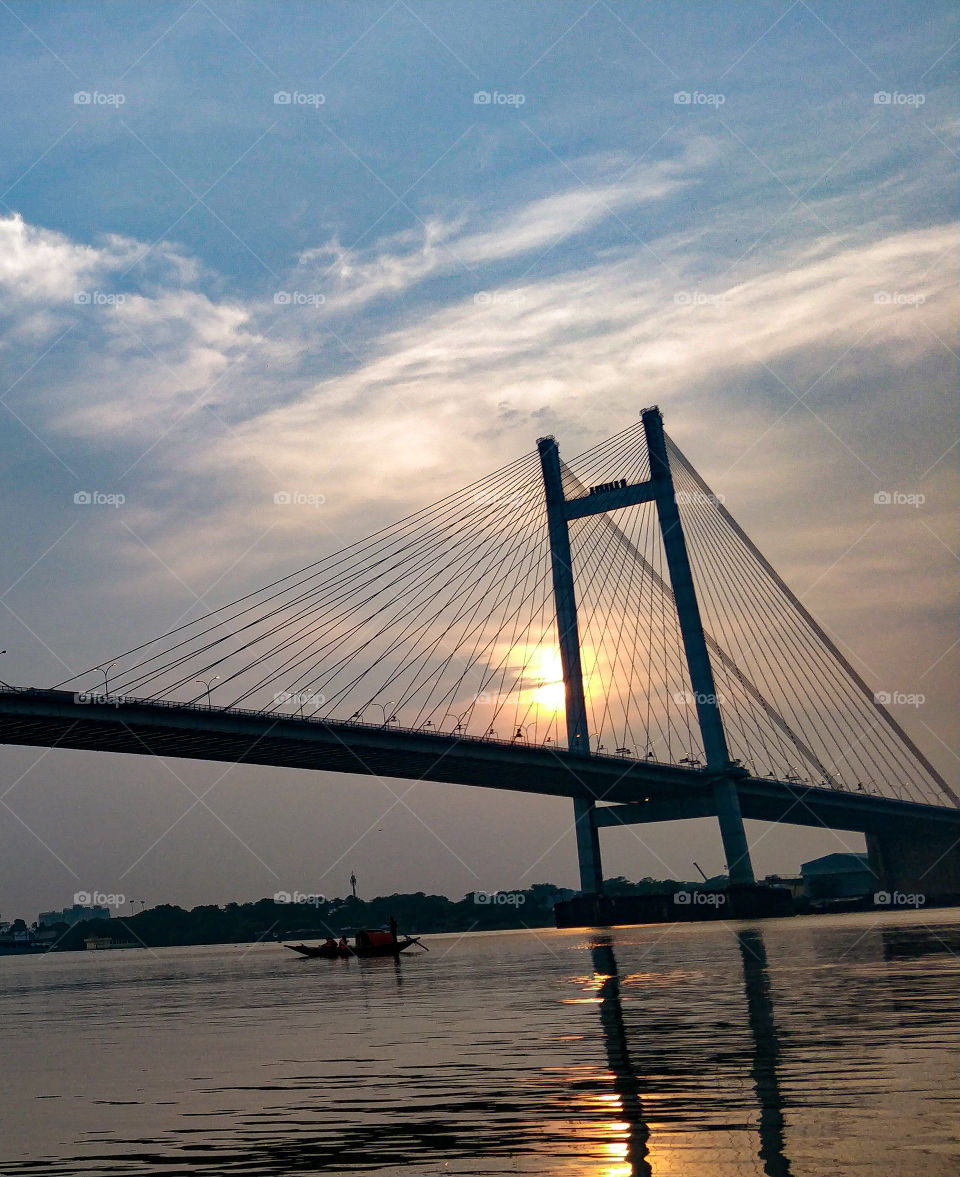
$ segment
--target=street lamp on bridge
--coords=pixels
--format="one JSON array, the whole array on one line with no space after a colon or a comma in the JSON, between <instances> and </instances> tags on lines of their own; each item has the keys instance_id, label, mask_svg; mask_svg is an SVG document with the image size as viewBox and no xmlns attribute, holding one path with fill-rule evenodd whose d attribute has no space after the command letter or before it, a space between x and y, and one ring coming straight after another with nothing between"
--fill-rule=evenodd
<instances>
[{"instance_id":1,"label":"street lamp on bridge","mask_svg":"<svg viewBox=\"0 0 960 1177\"><path fill-rule=\"evenodd\" d=\"M205 686L207 699L208 709L212 709L211 694L213 683L217 682L221 677L219 674L210 679L197 678L193 681Z\"/></svg>"},{"instance_id":2,"label":"street lamp on bridge","mask_svg":"<svg viewBox=\"0 0 960 1177\"><path fill-rule=\"evenodd\" d=\"M386 727L390 723L396 721L396 715L390 715L388 718L388 709L395 705L395 701L391 700L384 704L374 701L368 701L350 718L362 722L363 712L370 706L378 707L382 713L382 726Z\"/></svg>"},{"instance_id":3,"label":"street lamp on bridge","mask_svg":"<svg viewBox=\"0 0 960 1177\"><path fill-rule=\"evenodd\" d=\"M309 701L313 703L315 712L322 704L324 700L322 695L321 700L318 704L315 695L311 696L311 689L308 685L307 690L296 693L291 692L296 698L299 694L299 704L298 713L300 718L303 718L303 711L305 704Z\"/></svg>"},{"instance_id":4,"label":"street lamp on bridge","mask_svg":"<svg viewBox=\"0 0 960 1177\"><path fill-rule=\"evenodd\" d=\"M109 670L117 663L112 662L105 667L96 667L104 676L104 695L109 697L108 674Z\"/></svg>"},{"instance_id":5,"label":"street lamp on bridge","mask_svg":"<svg viewBox=\"0 0 960 1177\"><path fill-rule=\"evenodd\" d=\"M460 715L456 717L456 723L453 729L453 734L460 734L465 730L464 717L470 715L472 708L469 708Z\"/></svg>"}]
</instances>

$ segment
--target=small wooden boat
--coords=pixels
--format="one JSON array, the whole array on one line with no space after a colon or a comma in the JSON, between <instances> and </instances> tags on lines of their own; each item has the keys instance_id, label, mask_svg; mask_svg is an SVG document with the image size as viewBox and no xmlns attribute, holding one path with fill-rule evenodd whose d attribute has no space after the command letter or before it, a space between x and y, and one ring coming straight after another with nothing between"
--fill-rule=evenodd
<instances>
[{"instance_id":1,"label":"small wooden boat","mask_svg":"<svg viewBox=\"0 0 960 1177\"><path fill-rule=\"evenodd\" d=\"M396 956L413 945L418 945L426 950L426 946L421 944L419 938L406 936L394 939L391 933L377 930L363 930L357 933L354 944L341 947L337 944L305 945L284 945L288 948L306 957L333 959L352 957L381 957Z\"/></svg>"}]
</instances>

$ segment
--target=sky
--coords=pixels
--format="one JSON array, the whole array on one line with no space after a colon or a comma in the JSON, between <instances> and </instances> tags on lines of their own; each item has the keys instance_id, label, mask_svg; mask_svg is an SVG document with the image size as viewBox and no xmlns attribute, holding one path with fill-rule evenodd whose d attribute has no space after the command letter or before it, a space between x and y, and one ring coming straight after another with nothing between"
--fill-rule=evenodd
<instances>
[{"instance_id":1,"label":"sky","mask_svg":"<svg viewBox=\"0 0 960 1177\"><path fill-rule=\"evenodd\" d=\"M627 0L390 0L50 4L0 2L0 362L4 559L2 679L46 687L166 629L187 609L211 609L436 500L528 451L547 433L572 455L634 423L642 407L658 402L671 435L871 685L915 698L894 713L946 777L956 783L957 317L956 303L957 9L948 3L634 3ZM407 782L6 746L0 753L0 916L34 916L83 890L186 905L254 899L282 890L343 895L352 868L366 895L419 889L450 894L543 881L577 885L569 802L435 784ZM713 821L602 832L606 875L691 877L695 858L711 875L724 863ZM791 871L822 852L863 846L857 836L749 824L758 872Z\"/></svg>"}]
</instances>

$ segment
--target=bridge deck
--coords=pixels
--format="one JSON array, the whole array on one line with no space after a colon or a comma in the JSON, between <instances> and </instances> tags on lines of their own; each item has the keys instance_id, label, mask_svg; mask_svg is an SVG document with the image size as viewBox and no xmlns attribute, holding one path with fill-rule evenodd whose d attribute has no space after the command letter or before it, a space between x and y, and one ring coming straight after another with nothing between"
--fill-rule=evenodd
<instances>
[{"instance_id":1,"label":"bridge deck","mask_svg":"<svg viewBox=\"0 0 960 1177\"><path fill-rule=\"evenodd\" d=\"M0 743L206 760L460 784L619 803L615 810L600 810L602 824L713 815L710 776L706 770L607 756L585 756L555 748L350 722L334 722L291 716L131 699L88 702L68 691L0 689ZM753 777L745 773L737 785L745 818L868 832L888 829L897 822L950 824L960 829L960 810Z\"/></svg>"}]
</instances>

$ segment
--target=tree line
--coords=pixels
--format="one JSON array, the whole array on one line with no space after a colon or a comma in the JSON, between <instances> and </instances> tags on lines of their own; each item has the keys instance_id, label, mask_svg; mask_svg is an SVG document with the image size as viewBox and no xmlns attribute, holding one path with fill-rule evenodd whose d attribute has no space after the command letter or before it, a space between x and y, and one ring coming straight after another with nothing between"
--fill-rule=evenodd
<instances>
[{"instance_id":1,"label":"tree line","mask_svg":"<svg viewBox=\"0 0 960 1177\"><path fill-rule=\"evenodd\" d=\"M150 947L222 943L245 943L261 940L311 939L326 936L350 935L358 929L386 926L391 916L397 920L401 933L421 934L554 926L554 902L572 894L552 884L540 883L523 890L469 893L459 900L423 892L391 894L367 900L351 897L327 899L312 895L297 903L264 898L254 902L196 906L190 910L166 903L133 915L79 922L73 926L56 925L55 950L82 950L87 937L106 937L116 941L131 941ZM689 883L643 879L636 883L619 876L605 881L606 894L638 894L691 887Z\"/></svg>"}]
</instances>

